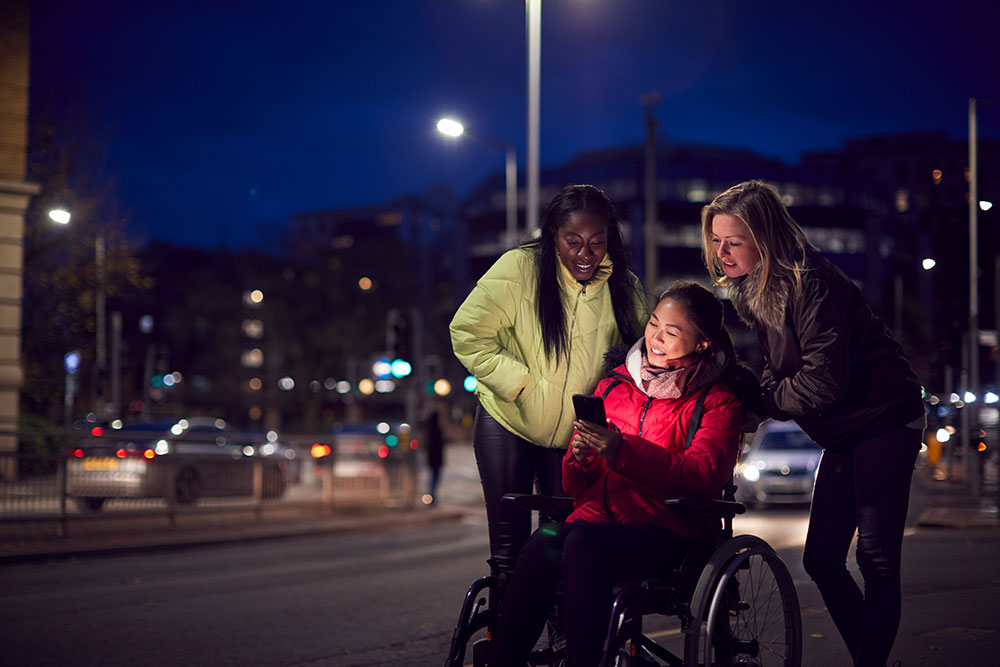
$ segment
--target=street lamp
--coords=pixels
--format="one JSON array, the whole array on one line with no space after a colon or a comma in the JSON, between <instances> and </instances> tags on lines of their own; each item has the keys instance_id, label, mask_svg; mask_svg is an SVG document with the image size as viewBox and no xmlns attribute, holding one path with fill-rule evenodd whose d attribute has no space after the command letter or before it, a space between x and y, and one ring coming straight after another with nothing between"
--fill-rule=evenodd
<instances>
[{"instance_id":1,"label":"street lamp","mask_svg":"<svg viewBox=\"0 0 1000 667\"><path fill-rule=\"evenodd\" d=\"M48 216L52 221L58 224L64 225L68 224L71 218L71 214L67 210L60 208L49 210Z\"/></svg>"},{"instance_id":2,"label":"street lamp","mask_svg":"<svg viewBox=\"0 0 1000 667\"><path fill-rule=\"evenodd\" d=\"M529 235L538 229L539 191L539 124L541 23L541 0L526 0L527 66L527 175L526 202L526 231Z\"/></svg>"},{"instance_id":3,"label":"street lamp","mask_svg":"<svg viewBox=\"0 0 1000 667\"><path fill-rule=\"evenodd\" d=\"M506 191L506 231L505 244L508 249L514 247L517 241L517 172L516 151L512 146L506 143L492 138L484 137L483 141L493 147L505 151ZM436 126L440 133L453 138L457 138L465 134L464 124L454 119L448 118L441 118Z\"/></svg>"},{"instance_id":4,"label":"street lamp","mask_svg":"<svg viewBox=\"0 0 1000 667\"><path fill-rule=\"evenodd\" d=\"M104 417L104 396L103 387L105 372L107 364L106 345L106 290L105 281L106 263L105 240L103 234L98 234L95 239L95 255L97 286L97 292L95 302L96 332L96 341L95 392L99 397L99 404L95 404L95 413L100 417ZM71 221L72 215L68 210L61 208L56 208L48 211L48 217L57 224L66 225Z\"/></svg>"}]
</instances>

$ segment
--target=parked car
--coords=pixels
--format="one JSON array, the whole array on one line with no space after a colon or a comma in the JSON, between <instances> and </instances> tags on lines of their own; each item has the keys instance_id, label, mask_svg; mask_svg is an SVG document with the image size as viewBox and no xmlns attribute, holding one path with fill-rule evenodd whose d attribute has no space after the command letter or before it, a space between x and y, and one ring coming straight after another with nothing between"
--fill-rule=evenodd
<instances>
[{"instance_id":1,"label":"parked car","mask_svg":"<svg viewBox=\"0 0 1000 667\"><path fill-rule=\"evenodd\" d=\"M285 490L284 457L264 456L252 443L234 439L223 420L197 417L187 419L126 424L121 429L95 428L90 437L78 443L68 452L66 484L67 492L84 510L99 511L108 498L171 498L178 504L191 504L203 497L252 496L255 462L262 465L262 496L279 497Z\"/></svg>"},{"instance_id":2,"label":"parked car","mask_svg":"<svg viewBox=\"0 0 1000 667\"><path fill-rule=\"evenodd\" d=\"M810 503L822 449L793 422L768 421L759 428L751 443L744 451L738 471L736 483L738 487L737 498L746 505L780 503Z\"/></svg>"},{"instance_id":3,"label":"parked car","mask_svg":"<svg viewBox=\"0 0 1000 667\"><path fill-rule=\"evenodd\" d=\"M382 421L375 423L366 423L342 426L334 430L335 453L334 458L334 474L341 477L374 476L381 475L387 461L394 462L405 457L409 451L411 430L406 423Z\"/></svg>"}]
</instances>

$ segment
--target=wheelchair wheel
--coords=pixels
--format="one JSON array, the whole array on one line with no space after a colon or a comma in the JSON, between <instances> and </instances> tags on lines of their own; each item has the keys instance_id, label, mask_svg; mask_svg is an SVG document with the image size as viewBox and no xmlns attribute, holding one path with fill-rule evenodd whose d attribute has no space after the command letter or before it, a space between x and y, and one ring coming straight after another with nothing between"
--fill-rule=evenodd
<instances>
[{"instance_id":1,"label":"wheelchair wheel","mask_svg":"<svg viewBox=\"0 0 1000 667\"><path fill-rule=\"evenodd\" d=\"M468 644L472 641L472 657L474 667L485 667L488 647L487 637L493 632L499 600L500 584L496 576L486 576L475 581L467 591L452 639L450 651L445 663L445 667L463 667ZM477 633L485 629L487 636L476 639Z\"/></svg>"},{"instance_id":2,"label":"wheelchair wheel","mask_svg":"<svg viewBox=\"0 0 1000 667\"><path fill-rule=\"evenodd\" d=\"M799 667L801 663L802 635L800 609L793 582L786 566L766 542L754 536L742 535L727 541L717 550L701 575L691 604L692 624L685 632L685 663L690 667L738 666L743 667Z\"/></svg>"}]
</instances>

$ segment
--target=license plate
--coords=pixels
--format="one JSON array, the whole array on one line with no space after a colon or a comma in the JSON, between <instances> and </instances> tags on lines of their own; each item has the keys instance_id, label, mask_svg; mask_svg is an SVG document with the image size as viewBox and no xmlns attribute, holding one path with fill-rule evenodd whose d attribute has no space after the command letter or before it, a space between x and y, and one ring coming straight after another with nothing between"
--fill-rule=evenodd
<instances>
[{"instance_id":1,"label":"license plate","mask_svg":"<svg viewBox=\"0 0 1000 667\"><path fill-rule=\"evenodd\" d=\"M118 468L118 459L107 457L92 457L90 458L85 458L83 462L83 469L89 471L116 471Z\"/></svg>"}]
</instances>

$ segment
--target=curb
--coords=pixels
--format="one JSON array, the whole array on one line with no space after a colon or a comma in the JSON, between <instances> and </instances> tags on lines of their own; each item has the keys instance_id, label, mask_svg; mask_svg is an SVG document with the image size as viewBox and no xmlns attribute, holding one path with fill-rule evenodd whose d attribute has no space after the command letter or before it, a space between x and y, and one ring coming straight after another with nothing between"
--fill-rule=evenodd
<instances>
[{"instance_id":1,"label":"curb","mask_svg":"<svg viewBox=\"0 0 1000 667\"><path fill-rule=\"evenodd\" d=\"M418 525L462 520L467 514L459 509L429 511L418 509L405 512L388 512L372 515L304 520L292 523L251 525L243 529L219 528L212 530L194 529L143 535L123 535L71 538L65 542L25 543L19 550L15 544L12 549L0 554L0 564L9 564L127 553L166 551L217 545L255 542L287 538L363 532L407 525Z\"/></svg>"},{"instance_id":2,"label":"curb","mask_svg":"<svg viewBox=\"0 0 1000 667\"><path fill-rule=\"evenodd\" d=\"M977 528L1000 528L1000 518L996 507L981 506L979 507L937 507L928 509L923 512L917 522L917 527L964 529Z\"/></svg>"}]
</instances>

